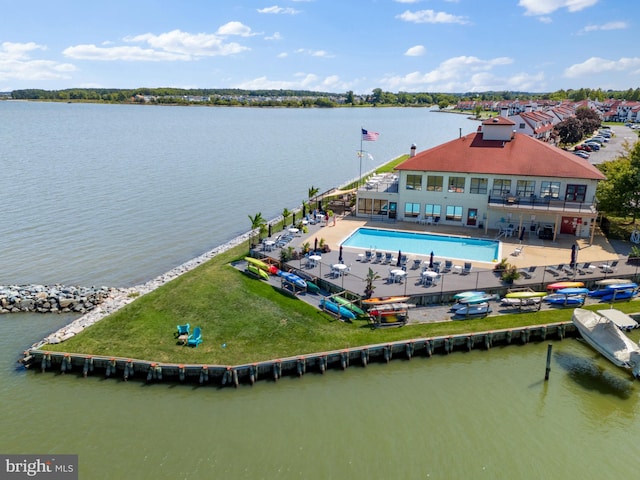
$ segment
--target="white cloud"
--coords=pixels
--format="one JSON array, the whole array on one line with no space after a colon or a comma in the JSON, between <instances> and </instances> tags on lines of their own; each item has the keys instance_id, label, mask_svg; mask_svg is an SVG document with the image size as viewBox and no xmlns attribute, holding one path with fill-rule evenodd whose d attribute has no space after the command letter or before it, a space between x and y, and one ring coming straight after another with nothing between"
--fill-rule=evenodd
<instances>
[{"instance_id":1,"label":"white cloud","mask_svg":"<svg viewBox=\"0 0 640 480\"><path fill-rule=\"evenodd\" d=\"M173 31L157 35L149 33L125 39L130 42L144 42L157 49L168 52L182 54L192 56L209 56L228 55L242 52L249 49L236 43L225 43L222 38L213 34L197 33L199 34L192 34L178 30Z\"/></svg>"},{"instance_id":2,"label":"white cloud","mask_svg":"<svg viewBox=\"0 0 640 480\"><path fill-rule=\"evenodd\" d=\"M314 74L300 73L296 73L293 80L271 80L264 76L243 82L234 86L234 88L259 90L262 89L286 89L318 91L345 91L353 88L352 84L342 81L338 75L332 75L322 78Z\"/></svg>"},{"instance_id":3,"label":"white cloud","mask_svg":"<svg viewBox=\"0 0 640 480\"><path fill-rule=\"evenodd\" d=\"M236 35L246 37L253 36L257 34L251 32L251 28L237 21L231 21L226 24L219 27L215 34L225 36L232 35Z\"/></svg>"},{"instance_id":4,"label":"white cloud","mask_svg":"<svg viewBox=\"0 0 640 480\"><path fill-rule=\"evenodd\" d=\"M627 29L629 26L627 22L621 21L617 21L615 22L610 22L600 25L589 25L583 28L581 32L603 31L614 30L618 30Z\"/></svg>"},{"instance_id":5,"label":"white cloud","mask_svg":"<svg viewBox=\"0 0 640 480\"><path fill-rule=\"evenodd\" d=\"M512 64L513 60L506 57L498 57L493 59L485 60L469 56L462 56L452 58L443 62L434 70L424 73L416 71L403 76L388 76L382 79L383 84L389 91L423 91L427 90L442 91L470 91L475 90L480 91L477 85L486 83L485 79L498 77L489 77L488 73L497 67Z\"/></svg>"},{"instance_id":6,"label":"white cloud","mask_svg":"<svg viewBox=\"0 0 640 480\"><path fill-rule=\"evenodd\" d=\"M592 6L599 2L596 0L520 0L518 5L525 9L525 15L530 15L534 16L541 15L546 15L552 13L558 9L565 8L570 12L576 12Z\"/></svg>"},{"instance_id":7,"label":"white cloud","mask_svg":"<svg viewBox=\"0 0 640 480\"><path fill-rule=\"evenodd\" d=\"M297 53L311 56L316 57L332 58L335 56L333 55L328 53L327 51L323 50L318 50L304 49L300 48L294 51Z\"/></svg>"},{"instance_id":8,"label":"white cloud","mask_svg":"<svg viewBox=\"0 0 640 480\"><path fill-rule=\"evenodd\" d=\"M65 79L71 78L69 73L75 71L76 67L72 64L46 60L32 59L29 53L40 50L45 52L46 46L40 45L33 42L23 43L3 42L0 46L0 81L13 80L21 80L25 81L42 80Z\"/></svg>"},{"instance_id":9,"label":"white cloud","mask_svg":"<svg viewBox=\"0 0 640 480\"><path fill-rule=\"evenodd\" d=\"M286 52L282 52L277 55L277 58L284 58L288 57L288 53Z\"/></svg>"},{"instance_id":10,"label":"white cloud","mask_svg":"<svg viewBox=\"0 0 640 480\"><path fill-rule=\"evenodd\" d=\"M293 8L287 7L281 7L277 6L265 7L267 8L257 9L258 13L271 14L285 14L294 15L300 13L300 11Z\"/></svg>"},{"instance_id":11,"label":"white cloud","mask_svg":"<svg viewBox=\"0 0 640 480\"><path fill-rule=\"evenodd\" d=\"M83 60L90 60L113 61L119 60L126 61L184 61L192 59L189 55L172 53L134 46L100 47L90 44L86 44L66 48L62 53L66 56L74 59Z\"/></svg>"},{"instance_id":12,"label":"white cloud","mask_svg":"<svg viewBox=\"0 0 640 480\"><path fill-rule=\"evenodd\" d=\"M638 74L640 67L640 57L628 58L621 58L618 60L610 60L597 57L592 57L581 63L572 65L565 70L563 76L569 78L575 78L607 72L628 72L632 74Z\"/></svg>"},{"instance_id":13,"label":"white cloud","mask_svg":"<svg viewBox=\"0 0 640 480\"><path fill-rule=\"evenodd\" d=\"M223 37L212 34L192 34L178 30L157 35L149 33L125 38L125 42L132 43L143 43L148 45L152 48L145 48L137 46L110 46L100 47L90 44L73 46L64 50L63 54L72 58L88 60L99 60L112 61L116 60L133 61L186 61L204 57L233 55L250 49L234 42L225 42ZM221 29L226 30L234 30L234 25L227 24ZM236 26L235 31L239 31Z\"/></svg>"},{"instance_id":14,"label":"white cloud","mask_svg":"<svg viewBox=\"0 0 640 480\"><path fill-rule=\"evenodd\" d=\"M403 54L406 56L421 56L425 54L426 50L424 46L420 45L416 45L416 46L411 47Z\"/></svg>"},{"instance_id":15,"label":"white cloud","mask_svg":"<svg viewBox=\"0 0 640 480\"><path fill-rule=\"evenodd\" d=\"M433 24L438 23L449 23L466 24L471 23L464 17L450 14L443 12L436 12L433 10L423 10L412 12L408 10L395 17L406 22L419 23L429 23Z\"/></svg>"},{"instance_id":16,"label":"white cloud","mask_svg":"<svg viewBox=\"0 0 640 480\"><path fill-rule=\"evenodd\" d=\"M283 39L282 35L278 32L275 32L273 35L269 36L264 36L265 40L275 40L273 41L281 40Z\"/></svg>"}]
</instances>

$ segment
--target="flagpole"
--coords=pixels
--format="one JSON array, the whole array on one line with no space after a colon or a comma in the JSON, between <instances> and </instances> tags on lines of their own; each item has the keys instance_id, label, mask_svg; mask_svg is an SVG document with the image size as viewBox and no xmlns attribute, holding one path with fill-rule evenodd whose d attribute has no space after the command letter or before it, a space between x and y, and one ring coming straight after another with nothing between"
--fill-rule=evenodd
<instances>
[{"instance_id":1,"label":"flagpole","mask_svg":"<svg viewBox=\"0 0 640 480\"><path fill-rule=\"evenodd\" d=\"M358 180L358 187L362 186L361 185L362 175L362 166L363 146L363 137L362 133L363 127L361 127L360 143L359 158L360 168Z\"/></svg>"}]
</instances>

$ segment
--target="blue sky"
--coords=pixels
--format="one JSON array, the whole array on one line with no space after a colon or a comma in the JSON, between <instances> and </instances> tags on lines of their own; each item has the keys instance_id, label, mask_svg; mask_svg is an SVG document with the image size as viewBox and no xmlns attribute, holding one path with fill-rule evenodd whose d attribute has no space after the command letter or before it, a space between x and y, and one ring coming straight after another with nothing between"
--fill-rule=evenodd
<instances>
[{"instance_id":1,"label":"blue sky","mask_svg":"<svg viewBox=\"0 0 640 480\"><path fill-rule=\"evenodd\" d=\"M594 88L621 90L640 87L640 54L635 37L640 23L640 1L611 0L138 0L4 0L0 12L0 91L26 88L59 89L78 87L132 88L143 87L281 89L368 93L377 88L393 92L478 92L492 90L547 92L561 89Z\"/></svg>"}]
</instances>

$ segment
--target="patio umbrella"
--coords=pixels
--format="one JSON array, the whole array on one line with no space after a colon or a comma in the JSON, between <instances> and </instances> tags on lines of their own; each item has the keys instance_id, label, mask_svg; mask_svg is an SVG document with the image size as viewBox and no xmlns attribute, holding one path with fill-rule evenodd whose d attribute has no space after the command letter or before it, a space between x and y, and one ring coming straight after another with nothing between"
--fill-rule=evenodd
<instances>
[{"instance_id":1,"label":"patio umbrella","mask_svg":"<svg viewBox=\"0 0 640 480\"><path fill-rule=\"evenodd\" d=\"M268 226L268 237L271 237L272 235L272 226L270 223Z\"/></svg>"},{"instance_id":2,"label":"patio umbrella","mask_svg":"<svg viewBox=\"0 0 640 480\"><path fill-rule=\"evenodd\" d=\"M341 244L339 251L339 255L338 259L339 263L343 263L343 247Z\"/></svg>"},{"instance_id":3,"label":"patio umbrella","mask_svg":"<svg viewBox=\"0 0 640 480\"><path fill-rule=\"evenodd\" d=\"M575 267L575 266L577 262L577 247L575 243L574 243L571 248L571 261L570 265L572 268Z\"/></svg>"},{"instance_id":4,"label":"patio umbrella","mask_svg":"<svg viewBox=\"0 0 640 480\"><path fill-rule=\"evenodd\" d=\"M314 252L317 252L318 248L318 241L317 236L314 240Z\"/></svg>"},{"instance_id":5,"label":"patio umbrella","mask_svg":"<svg viewBox=\"0 0 640 480\"><path fill-rule=\"evenodd\" d=\"M401 265L401 250L399 250L398 255L397 264L396 266L400 267Z\"/></svg>"},{"instance_id":6,"label":"patio umbrella","mask_svg":"<svg viewBox=\"0 0 640 480\"><path fill-rule=\"evenodd\" d=\"M306 206L303 202L302 209L302 216L305 217L306 215Z\"/></svg>"},{"instance_id":7,"label":"patio umbrella","mask_svg":"<svg viewBox=\"0 0 640 480\"><path fill-rule=\"evenodd\" d=\"M524 226L521 229L521 231L519 237L520 242L522 242L524 238L525 232L526 230Z\"/></svg>"},{"instance_id":8,"label":"patio umbrella","mask_svg":"<svg viewBox=\"0 0 640 480\"><path fill-rule=\"evenodd\" d=\"M296 225L295 224L295 212L292 212L292 226Z\"/></svg>"},{"instance_id":9,"label":"patio umbrella","mask_svg":"<svg viewBox=\"0 0 640 480\"><path fill-rule=\"evenodd\" d=\"M433 268L434 253L432 250L430 254L429 267L430 269Z\"/></svg>"}]
</instances>

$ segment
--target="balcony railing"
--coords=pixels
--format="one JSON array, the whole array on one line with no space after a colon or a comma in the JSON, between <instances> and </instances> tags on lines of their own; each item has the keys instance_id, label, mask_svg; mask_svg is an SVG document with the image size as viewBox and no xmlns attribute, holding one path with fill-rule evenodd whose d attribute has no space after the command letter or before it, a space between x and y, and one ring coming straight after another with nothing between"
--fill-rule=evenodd
<instances>
[{"instance_id":1,"label":"balcony railing","mask_svg":"<svg viewBox=\"0 0 640 480\"><path fill-rule=\"evenodd\" d=\"M550 197L540 198L534 195L525 197L510 195L503 195L499 196L493 195L489 195L488 206L498 206L507 208L558 211L563 211L575 213L596 213L595 199L589 202L585 201L568 201Z\"/></svg>"}]
</instances>

